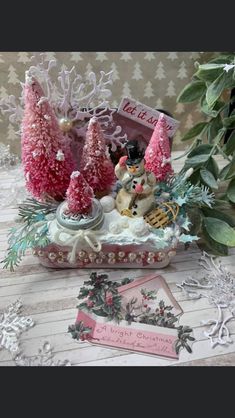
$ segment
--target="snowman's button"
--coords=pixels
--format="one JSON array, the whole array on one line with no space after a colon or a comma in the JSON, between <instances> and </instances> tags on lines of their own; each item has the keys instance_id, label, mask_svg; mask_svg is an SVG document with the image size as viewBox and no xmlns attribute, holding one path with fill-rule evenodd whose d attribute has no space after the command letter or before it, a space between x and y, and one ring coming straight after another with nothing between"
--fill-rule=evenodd
<instances>
[{"instance_id":1,"label":"snowman's button","mask_svg":"<svg viewBox=\"0 0 235 418\"><path fill-rule=\"evenodd\" d=\"M137 186L133 185L132 188L135 189L135 187Z\"/></svg>"},{"instance_id":2,"label":"snowman's button","mask_svg":"<svg viewBox=\"0 0 235 418\"><path fill-rule=\"evenodd\" d=\"M134 208L136 209L138 207L136 203L133 207Z\"/></svg>"},{"instance_id":3,"label":"snowman's button","mask_svg":"<svg viewBox=\"0 0 235 418\"><path fill-rule=\"evenodd\" d=\"M136 211L133 211L133 214L134 216L138 214L137 213Z\"/></svg>"},{"instance_id":4,"label":"snowman's button","mask_svg":"<svg viewBox=\"0 0 235 418\"><path fill-rule=\"evenodd\" d=\"M134 182L136 185L137 181L138 180L133 180L133 184Z\"/></svg>"}]
</instances>

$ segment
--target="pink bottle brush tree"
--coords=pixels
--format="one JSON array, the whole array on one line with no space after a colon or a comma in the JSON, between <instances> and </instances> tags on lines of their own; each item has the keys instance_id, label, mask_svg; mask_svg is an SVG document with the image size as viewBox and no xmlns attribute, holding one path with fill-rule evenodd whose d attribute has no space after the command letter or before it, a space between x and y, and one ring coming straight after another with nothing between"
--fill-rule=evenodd
<instances>
[{"instance_id":1,"label":"pink bottle brush tree","mask_svg":"<svg viewBox=\"0 0 235 418\"><path fill-rule=\"evenodd\" d=\"M92 188L96 196L105 192L109 190L115 180L114 166L111 160L104 136L101 128L97 118L96 117L92 117L89 122L87 131L86 136L86 141L84 146L83 151L81 162L81 171L88 183Z\"/></svg>"},{"instance_id":2,"label":"pink bottle brush tree","mask_svg":"<svg viewBox=\"0 0 235 418\"><path fill-rule=\"evenodd\" d=\"M168 136L167 131L167 123L165 117L163 113L161 113L150 140L145 152L145 166L146 170L154 173L158 181L162 181L166 180L167 176L173 173L172 167L169 161L171 156L170 145Z\"/></svg>"},{"instance_id":3,"label":"pink bottle brush tree","mask_svg":"<svg viewBox=\"0 0 235 418\"><path fill-rule=\"evenodd\" d=\"M48 102L44 97L44 93L40 85L37 80L31 77L26 72L26 80L24 88L24 99L25 105L22 126L22 137L21 141L22 149L22 160L26 181L26 186L30 193L37 199L44 200L49 197L58 200L62 200L65 196L66 191L69 185L71 172L75 169L75 165L69 144L65 142L63 135L59 127L55 113Z\"/></svg>"},{"instance_id":4,"label":"pink bottle brush tree","mask_svg":"<svg viewBox=\"0 0 235 418\"><path fill-rule=\"evenodd\" d=\"M67 203L68 213L77 214L86 214L90 211L92 203L93 195L93 191L83 176L79 171L75 171L71 174L70 183L66 194L67 198Z\"/></svg>"}]
</instances>

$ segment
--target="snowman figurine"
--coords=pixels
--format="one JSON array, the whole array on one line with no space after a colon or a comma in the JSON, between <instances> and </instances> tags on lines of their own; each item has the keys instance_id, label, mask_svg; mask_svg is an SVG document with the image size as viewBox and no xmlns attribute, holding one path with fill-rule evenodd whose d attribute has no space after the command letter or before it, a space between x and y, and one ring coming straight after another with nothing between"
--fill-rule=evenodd
<instances>
[{"instance_id":1,"label":"snowman figurine","mask_svg":"<svg viewBox=\"0 0 235 418\"><path fill-rule=\"evenodd\" d=\"M122 156L115 168L115 173L122 185L122 187L118 193L116 199L116 207L120 214L132 217L142 217L155 206L155 200L153 192L153 189L156 183L156 178L153 173L145 171L144 152L139 149L139 144L137 140L130 140L126 146L127 156Z\"/></svg>"}]
</instances>

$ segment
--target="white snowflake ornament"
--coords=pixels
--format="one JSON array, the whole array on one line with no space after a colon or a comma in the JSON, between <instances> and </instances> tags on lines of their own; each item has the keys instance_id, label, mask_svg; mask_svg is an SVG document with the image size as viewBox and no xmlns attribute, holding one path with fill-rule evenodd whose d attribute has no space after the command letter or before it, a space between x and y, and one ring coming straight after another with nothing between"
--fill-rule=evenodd
<instances>
[{"instance_id":1,"label":"white snowflake ornament","mask_svg":"<svg viewBox=\"0 0 235 418\"><path fill-rule=\"evenodd\" d=\"M28 317L19 316L20 311L22 307L22 304L20 300L18 300L11 304L7 309L0 317L0 349L5 348L13 354L17 353L19 350L19 342L18 338L21 333L34 325L32 318Z\"/></svg>"}]
</instances>

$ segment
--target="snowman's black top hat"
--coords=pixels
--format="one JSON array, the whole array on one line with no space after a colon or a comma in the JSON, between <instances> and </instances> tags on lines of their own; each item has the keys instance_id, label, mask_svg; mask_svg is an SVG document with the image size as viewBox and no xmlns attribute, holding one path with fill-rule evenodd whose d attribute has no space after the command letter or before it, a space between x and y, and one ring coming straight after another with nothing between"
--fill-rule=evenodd
<instances>
[{"instance_id":1,"label":"snowman's black top hat","mask_svg":"<svg viewBox=\"0 0 235 418\"><path fill-rule=\"evenodd\" d=\"M139 149L139 142L136 140L131 140L127 142L126 147L126 148L128 159L126 160L126 164L130 166L133 165L140 163L143 160L144 156L144 151Z\"/></svg>"}]
</instances>

